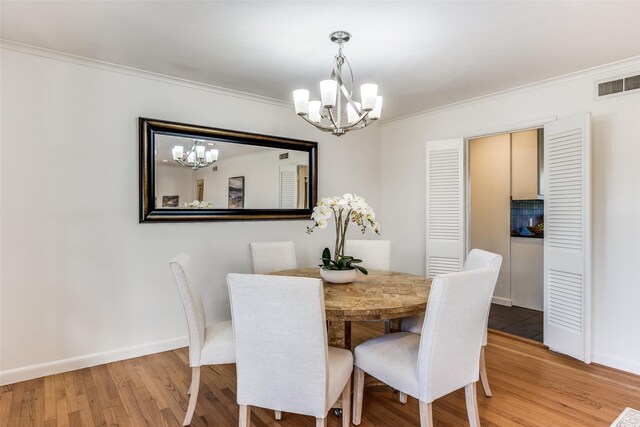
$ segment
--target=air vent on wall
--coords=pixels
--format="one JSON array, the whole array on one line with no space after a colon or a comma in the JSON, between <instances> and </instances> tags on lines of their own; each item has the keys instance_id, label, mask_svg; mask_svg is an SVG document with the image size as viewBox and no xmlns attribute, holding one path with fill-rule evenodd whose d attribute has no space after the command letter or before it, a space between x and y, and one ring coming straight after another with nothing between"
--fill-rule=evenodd
<instances>
[{"instance_id":1,"label":"air vent on wall","mask_svg":"<svg viewBox=\"0 0 640 427\"><path fill-rule=\"evenodd\" d=\"M640 75L639 75L634 76L625 78L625 91L640 89Z\"/></svg>"},{"instance_id":2,"label":"air vent on wall","mask_svg":"<svg viewBox=\"0 0 640 427\"><path fill-rule=\"evenodd\" d=\"M279 160L284 160L288 159L289 155L289 153L284 153L279 155Z\"/></svg>"},{"instance_id":3,"label":"air vent on wall","mask_svg":"<svg viewBox=\"0 0 640 427\"><path fill-rule=\"evenodd\" d=\"M597 98L609 97L618 95L627 94L633 91L638 91L635 93L640 93L640 74L623 76L596 82L596 88Z\"/></svg>"},{"instance_id":4,"label":"air vent on wall","mask_svg":"<svg viewBox=\"0 0 640 427\"><path fill-rule=\"evenodd\" d=\"M624 79L619 79L617 80L611 81L598 84L598 97L619 93L624 91Z\"/></svg>"}]
</instances>

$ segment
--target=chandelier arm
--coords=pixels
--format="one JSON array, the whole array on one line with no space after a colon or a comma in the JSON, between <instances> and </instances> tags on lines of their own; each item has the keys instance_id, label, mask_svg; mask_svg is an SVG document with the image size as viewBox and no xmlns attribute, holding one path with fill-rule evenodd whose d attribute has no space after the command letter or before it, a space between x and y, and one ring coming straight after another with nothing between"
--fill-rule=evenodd
<instances>
[{"instance_id":1,"label":"chandelier arm","mask_svg":"<svg viewBox=\"0 0 640 427\"><path fill-rule=\"evenodd\" d=\"M340 127L336 122L334 117L333 114L332 110L329 108L327 108L329 114L329 118L332 124L334 129L339 129Z\"/></svg>"},{"instance_id":2,"label":"chandelier arm","mask_svg":"<svg viewBox=\"0 0 640 427\"><path fill-rule=\"evenodd\" d=\"M362 129L368 126L373 122L370 121L368 122L362 122L364 123L357 127L353 127L345 128L343 129L345 133L348 132Z\"/></svg>"},{"instance_id":3,"label":"chandelier arm","mask_svg":"<svg viewBox=\"0 0 640 427\"><path fill-rule=\"evenodd\" d=\"M348 104L359 114L362 113L355 103L352 97L353 87L353 74L352 69L349 62L346 57L347 56L342 56L347 65L349 69L351 80L351 90L349 91L344 83L342 79L341 71L341 67L339 67L337 62L337 60L332 73L332 78L334 76L340 88L340 90L346 99Z\"/></svg>"},{"instance_id":4,"label":"chandelier arm","mask_svg":"<svg viewBox=\"0 0 640 427\"><path fill-rule=\"evenodd\" d=\"M352 68L350 64L350 63L346 57L347 56L343 56L344 60L345 61L347 65L349 70L351 83L350 86L351 87L350 94L350 98L353 94L354 80Z\"/></svg>"},{"instance_id":5,"label":"chandelier arm","mask_svg":"<svg viewBox=\"0 0 640 427\"><path fill-rule=\"evenodd\" d=\"M319 129L324 131L331 132L335 129L334 128L320 123L317 123L311 120L305 115L300 115L300 117L304 119L306 121Z\"/></svg>"},{"instance_id":6,"label":"chandelier arm","mask_svg":"<svg viewBox=\"0 0 640 427\"><path fill-rule=\"evenodd\" d=\"M357 125L362 122L369 124L371 122L367 122L368 118L368 115L370 111L364 111L355 122L349 124L342 129L349 129L353 128Z\"/></svg>"}]
</instances>

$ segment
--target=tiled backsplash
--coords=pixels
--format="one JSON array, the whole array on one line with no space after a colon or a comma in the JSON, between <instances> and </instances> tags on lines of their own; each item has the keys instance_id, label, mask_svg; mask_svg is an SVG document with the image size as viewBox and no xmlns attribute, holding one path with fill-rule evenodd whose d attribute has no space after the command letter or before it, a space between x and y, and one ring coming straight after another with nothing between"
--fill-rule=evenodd
<instances>
[{"instance_id":1,"label":"tiled backsplash","mask_svg":"<svg viewBox=\"0 0 640 427\"><path fill-rule=\"evenodd\" d=\"M524 235L532 234L526 228L529 224L529 220L533 218L533 226L544 220L544 200L537 200L511 200L511 231Z\"/></svg>"}]
</instances>

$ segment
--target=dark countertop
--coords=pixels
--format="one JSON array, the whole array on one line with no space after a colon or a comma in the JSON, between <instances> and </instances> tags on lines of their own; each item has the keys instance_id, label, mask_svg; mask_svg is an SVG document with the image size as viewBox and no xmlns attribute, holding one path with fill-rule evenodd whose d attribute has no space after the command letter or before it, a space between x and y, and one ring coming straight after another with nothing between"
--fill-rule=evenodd
<instances>
[{"instance_id":1,"label":"dark countertop","mask_svg":"<svg viewBox=\"0 0 640 427\"><path fill-rule=\"evenodd\" d=\"M544 237L544 235L539 235L531 234L525 235L515 232L511 232L511 237L531 238L539 239L543 239Z\"/></svg>"}]
</instances>

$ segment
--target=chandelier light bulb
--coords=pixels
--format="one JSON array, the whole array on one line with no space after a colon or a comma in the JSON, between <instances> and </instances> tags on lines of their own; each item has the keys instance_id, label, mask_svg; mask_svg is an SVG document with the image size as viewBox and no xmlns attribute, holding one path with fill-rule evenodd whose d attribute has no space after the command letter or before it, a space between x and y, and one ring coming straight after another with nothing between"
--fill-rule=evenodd
<instances>
[{"instance_id":1,"label":"chandelier light bulb","mask_svg":"<svg viewBox=\"0 0 640 427\"><path fill-rule=\"evenodd\" d=\"M376 120L380 118L381 114L382 106L383 102L383 98L382 96L378 96L377 95L374 109L369 113L368 118L372 120Z\"/></svg>"},{"instance_id":2,"label":"chandelier light bulb","mask_svg":"<svg viewBox=\"0 0 640 427\"><path fill-rule=\"evenodd\" d=\"M321 106L321 101L311 101L308 103L309 113L309 119L313 121L313 122L320 123L321 121L321 112L320 114Z\"/></svg>"},{"instance_id":3,"label":"chandelier light bulb","mask_svg":"<svg viewBox=\"0 0 640 427\"><path fill-rule=\"evenodd\" d=\"M353 123L357 121L360 115L361 108L361 104L357 102L354 102L358 110L357 112L354 108L353 108L351 104L347 104L347 118L349 123Z\"/></svg>"},{"instance_id":4,"label":"chandelier light bulb","mask_svg":"<svg viewBox=\"0 0 640 427\"><path fill-rule=\"evenodd\" d=\"M196 154L194 151L190 151L187 157L187 163L191 163L191 164L195 163L196 158Z\"/></svg>"},{"instance_id":5,"label":"chandelier light bulb","mask_svg":"<svg viewBox=\"0 0 640 427\"><path fill-rule=\"evenodd\" d=\"M210 161L215 162L218 160L219 150L217 149L211 149L210 151L212 160Z\"/></svg>"},{"instance_id":6,"label":"chandelier light bulb","mask_svg":"<svg viewBox=\"0 0 640 427\"><path fill-rule=\"evenodd\" d=\"M373 110L375 106L378 87L376 84L362 84L361 87L361 96L362 106L363 110L368 111Z\"/></svg>"},{"instance_id":7,"label":"chandelier light bulb","mask_svg":"<svg viewBox=\"0 0 640 427\"><path fill-rule=\"evenodd\" d=\"M172 149L173 160L182 159L183 155L183 146L174 146Z\"/></svg>"},{"instance_id":8,"label":"chandelier light bulb","mask_svg":"<svg viewBox=\"0 0 640 427\"><path fill-rule=\"evenodd\" d=\"M205 147L202 145L197 145L196 148L196 155L198 159L204 159L205 157ZM196 141L196 145L197 144L202 141Z\"/></svg>"},{"instance_id":9,"label":"chandelier light bulb","mask_svg":"<svg viewBox=\"0 0 640 427\"><path fill-rule=\"evenodd\" d=\"M336 104L337 89L338 87L337 81L331 79L329 80L324 80L320 82L320 86L321 94L322 105L326 108L333 108Z\"/></svg>"},{"instance_id":10,"label":"chandelier light bulb","mask_svg":"<svg viewBox=\"0 0 640 427\"><path fill-rule=\"evenodd\" d=\"M309 91L305 89L299 89L293 91L294 104L295 108L296 114L300 115L304 115L308 114Z\"/></svg>"}]
</instances>

